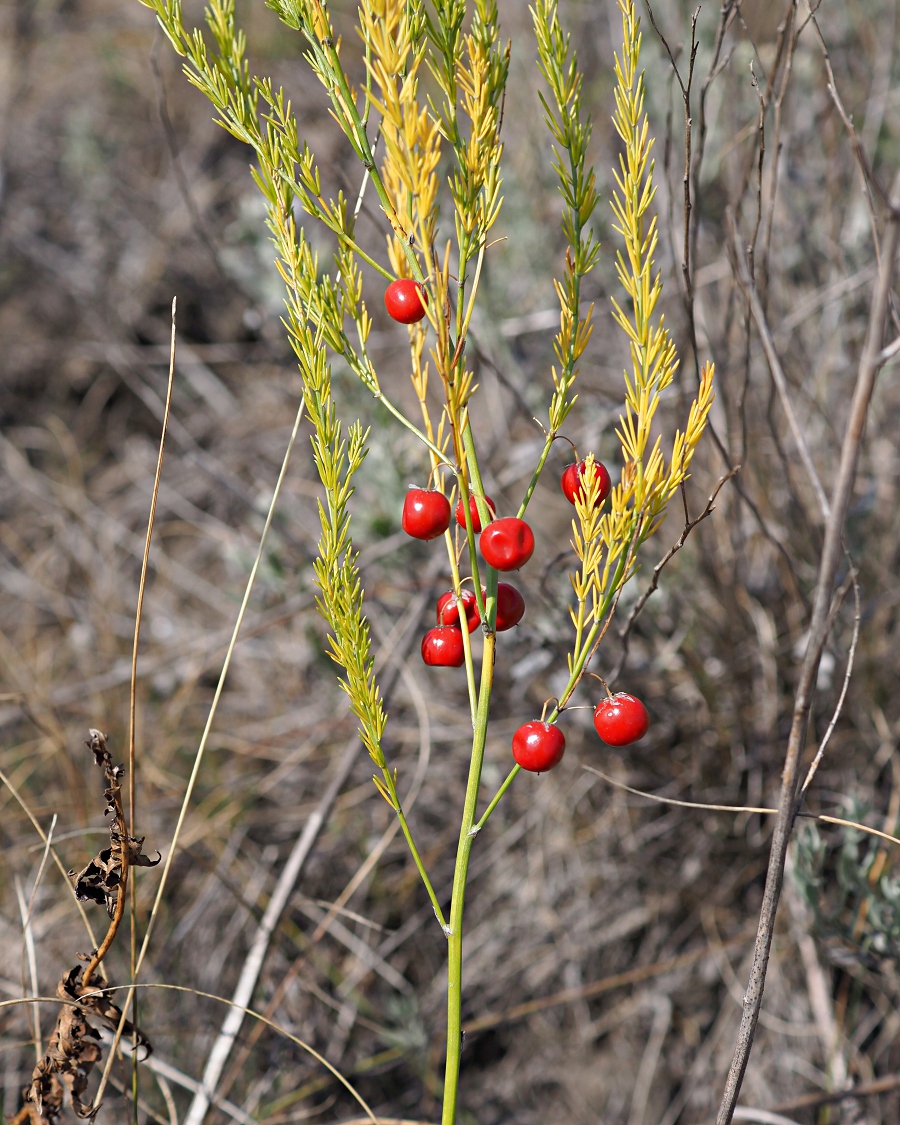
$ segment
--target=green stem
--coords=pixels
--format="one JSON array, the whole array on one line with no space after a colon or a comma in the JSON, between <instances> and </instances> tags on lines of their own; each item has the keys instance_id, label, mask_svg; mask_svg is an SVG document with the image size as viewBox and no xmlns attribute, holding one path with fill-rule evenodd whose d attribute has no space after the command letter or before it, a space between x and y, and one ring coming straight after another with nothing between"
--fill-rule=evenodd
<instances>
[{"instance_id":1,"label":"green stem","mask_svg":"<svg viewBox=\"0 0 900 1125\"><path fill-rule=\"evenodd\" d=\"M354 103L347 79L332 41L328 40L318 41L318 45L326 48L328 61L333 77L342 94L358 150L362 156L364 165L369 172L381 205L396 235L403 245L405 254L414 277L420 284L424 284L425 278L411 243L411 235L406 234L378 171L365 126Z\"/></svg>"},{"instance_id":2,"label":"green stem","mask_svg":"<svg viewBox=\"0 0 900 1125\"><path fill-rule=\"evenodd\" d=\"M482 527L486 527L493 517L485 499L485 491L482 479L469 418L467 417L466 426L463 432L463 443L466 456L467 469L473 486L473 492Z\"/></svg>"},{"instance_id":3,"label":"green stem","mask_svg":"<svg viewBox=\"0 0 900 1125\"><path fill-rule=\"evenodd\" d=\"M608 613L614 609L635 549L640 546L640 540L635 544L635 536L640 525L639 520L637 526L633 526L629 534L628 547L619 557L609 590L602 602L601 607L577 657L573 659L573 667L567 684L554 709L547 718L547 722L553 723L564 708L584 673L585 667L593 655L597 636L603 627Z\"/></svg>"},{"instance_id":4,"label":"green stem","mask_svg":"<svg viewBox=\"0 0 900 1125\"><path fill-rule=\"evenodd\" d=\"M465 309L465 289L467 278L468 256L468 247L466 238L459 241L459 261L456 318L456 329L457 339L461 339L462 335Z\"/></svg>"},{"instance_id":5,"label":"green stem","mask_svg":"<svg viewBox=\"0 0 900 1125\"><path fill-rule=\"evenodd\" d=\"M483 624L488 623L492 632L496 620L489 615L496 610L486 601L482 592L477 557L474 528L468 503L469 499L463 474L459 473L458 478L461 501L465 518L468 543L470 553L476 601ZM484 489L478 464L470 422L467 417L466 426L462 435L468 473L474 487L473 492L482 528L486 527L492 518L484 498ZM489 594L495 598L497 578L496 571L487 565L486 578Z\"/></svg>"},{"instance_id":6,"label":"green stem","mask_svg":"<svg viewBox=\"0 0 900 1125\"><path fill-rule=\"evenodd\" d=\"M332 218L323 200L314 196L293 177L286 172L280 171L281 177L300 200L306 213L322 222L326 227L352 251L389 282L394 280L394 274L384 267L361 248L349 232ZM372 175L366 167L366 176Z\"/></svg>"},{"instance_id":7,"label":"green stem","mask_svg":"<svg viewBox=\"0 0 900 1125\"><path fill-rule=\"evenodd\" d=\"M602 610L598 615L578 658L574 662L572 672L566 687L556 707L547 717L546 721L552 723L556 721L582 676L587 662L593 650L593 644L608 612L614 601L630 554L630 549L619 561L610 592L603 601ZM510 772L489 804L483 815L469 832L473 838L483 827L522 768L517 764Z\"/></svg>"},{"instance_id":8,"label":"green stem","mask_svg":"<svg viewBox=\"0 0 900 1125\"><path fill-rule=\"evenodd\" d=\"M389 770L385 768L383 772L388 784L393 800L399 823L408 847L429 897L436 917L442 928L446 933L447 925L438 898L419 854L404 814L394 784L393 778Z\"/></svg>"},{"instance_id":9,"label":"green stem","mask_svg":"<svg viewBox=\"0 0 900 1125\"><path fill-rule=\"evenodd\" d=\"M547 437L539 459L524 497L517 513L518 518L522 519L532 497L556 435L552 431Z\"/></svg>"},{"instance_id":10,"label":"green stem","mask_svg":"<svg viewBox=\"0 0 900 1125\"><path fill-rule=\"evenodd\" d=\"M477 688L475 683L474 668L471 646L471 641L467 625L463 623L466 616L463 604L459 600L458 611L463 640L466 675L472 725L474 730L476 720L477 698ZM461 593L461 584L453 538L449 529L444 533L454 590L458 598Z\"/></svg>"},{"instance_id":11,"label":"green stem","mask_svg":"<svg viewBox=\"0 0 900 1125\"><path fill-rule=\"evenodd\" d=\"M475 826L471 830L471 835L474 837L482 828L522 768L517 763L510 772L493 798L482 816Z\"/></svg>"},{"instance_id":12,"label":"green stem","mask_svg":"<svg viewBox=\"0 0 900 1125\"><path fill-rule=\"evenodd\" d=\"M461 1050L461 995L463 912L469 860L474 837L471 831L474 822L484 754L494 667L495 636L492 632L485 634L479 701L454 875L450 914L450 931L448 938L447 1043L442 1118L442 1125L454 1125L455 1121Z\"/></svg>"},{"instance_id":13,"label":"green stem","mask_svg":"<svg viewBox=\"0 0 900 1125\"><path fill-rule=\"evenodd\" d=\"M382 391L373 392L375 398L384 404L390 413L426 445L429 450L444 464L452 469L456 468L450 459L420 430L395 407Z\"/></svg>"}]
</instances>

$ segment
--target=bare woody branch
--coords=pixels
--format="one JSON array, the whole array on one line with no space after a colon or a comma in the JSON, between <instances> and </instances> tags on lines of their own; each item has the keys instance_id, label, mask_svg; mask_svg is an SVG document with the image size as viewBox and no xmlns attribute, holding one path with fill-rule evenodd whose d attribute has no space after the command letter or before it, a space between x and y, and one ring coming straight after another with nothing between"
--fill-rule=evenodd
<instances>
[{"instance_id":1,"label":"bare woody branch","mask_svg":"<svg viewBox=\"0 0 900 1125\"><path fill-rule=\"evenodd\" d=\"M866 341L860 363L829 514L815 591L808 643L796 693L782 780L782 784L753 959L734 1053L715 1125L730 1125L750 1055L762 1001L776 915L782 886L787 849L796 815L800 763L819 664L829 629L829 612L836 572L841 555L843 528L853 488L864 430L876 379L889 306L900 225L900 175L892 191L886 228L881 243L880 264L872 301Z\"/></svg>"}]
</instances>

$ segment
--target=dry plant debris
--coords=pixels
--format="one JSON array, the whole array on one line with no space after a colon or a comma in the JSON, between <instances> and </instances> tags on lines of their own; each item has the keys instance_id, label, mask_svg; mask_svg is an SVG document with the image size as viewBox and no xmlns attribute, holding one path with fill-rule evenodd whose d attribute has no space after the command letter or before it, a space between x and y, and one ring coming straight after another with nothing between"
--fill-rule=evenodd
<instances>
[{"instance_id":1,"label":"dry plant debris","mask_svg":"<svg viewBox=\"0 0 900 1125\"><path fill-rule=\"evenodd\" d=\"M104 992L88 986L93 975L113 943L123 914L129 869L137 866L151 867L160 862L142 854L143 841L129 836L122 801L121 782L125 768L113 764L105 733L91 727L88 745L106 780L104 816L110 816L110 847L100 851L80 873L70 872L78 899L105 904L111 923L100 948L77 956L88 963L87 968L78 965L64 974L55 993L63 1003L45 1056L36 1064L30 1085L24 1092L25 1104L12 1120L12 1125L55 1125L61 1118L66 1090L78 1118L93 1120L100 1108L83 1100L92 1070L101 1059L100 1036L89 1017L116 1033L123 1013ZM126 1020L123 1031L148 1057L152 1049L145 1034Z\"/></svg>"}]
</instances>

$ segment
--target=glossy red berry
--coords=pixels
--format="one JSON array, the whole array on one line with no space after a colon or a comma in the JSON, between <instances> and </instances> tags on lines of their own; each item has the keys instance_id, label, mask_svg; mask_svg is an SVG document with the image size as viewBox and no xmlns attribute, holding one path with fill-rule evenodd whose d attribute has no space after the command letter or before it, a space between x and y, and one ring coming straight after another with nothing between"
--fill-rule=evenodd
<instances>
[{"instance_id":1,"label":"glossy red berry","mask_svg":"<svg viewBox=\"0 0 900 1125\"><path fill-rule=\"evenodd\" d=\"M594 714L594 724L600 738L610 746L625 746L640 740L647 732L649 725L649 716L642 702L630 694L622 692L604 700L596 707Z\"/></svg>"},{"instance_id":2,"label":"glossy red berry","mask_svg":"<svg viewBox=\"0 0 900 1125\"><path fill-rule=\"evenodd\" d=\"M427 295L422 287L416 281L406 278L394 280L386 289L384 299L386 308L390 316L395 320L404 324L413 324L423 319L426 314Z\"/></svg>"},{"instance_id":3,"label":"glossy red berry","mask_svg":"<svg viewBox=\"0 0 900 1125\"><path fill-rule=\"evenodd\" d=\"M496 628L497 632L507 630L518 624L525 612L525 602L521 593L509 583L499 582L497 589L497 603Z\"/></svg>"},{"instance_id":4,"label":"glossy red berry","mask_svg":"<svg viewBox=\"0 0 900 1125\"><path fill-rule=\"evenodd\" d=\"M450 590L443 594L439 599L437 605L437 619L438 625L452 625L461 629L458 602L454 591ZM468 588L462 588L461 597L470 634L476 629L480 622L480 617L475 592Z\"/></svg>"},{"instance_id":5,"label":"glossy red berry","mask_svg":"<svg viewBox=\"0 0 900 1125\"><path fill-rule=\"evenodd\" d=\"M423 540L431 540L443 534L449 527L451 515L450 504L446 497L438 491L413 488L408 491L405 498L401 522L403 530L412 537Z\"/></svg>"},{"instance_id":6,"label":"glossy red berry","mask_svg":"<svg viewBox=\"0 0 900 1125\"><path fill-rule=\"evenodd\" d=\"M469 505L474 533L481 533L482 527L474 495L469 498ZM455 510L455 516L458 523L461 527L465 528L466 524L464 510L461 497L457 502ZM485 496L485 500L492 518L493 518L496 512L496 505L490 497Z\"/></svg>"},{"instance_id":7,"label":"glossy red berry","mask_svg":"<svg viewBox=\"0 0 900 1125\"><path fill-rule=\"evenodd\" d=\"M525 770L538 773L548 771L558 764L565 752L565 739L561 730L555 725L541 721L532 721L521 726L514 734L512 744L513 755L517 763Z\"/></svg>"},{"instance_id":8,"label":"glossy red berry","mask_svg":"<svg viewBox=\"0 0 900 1125\"><path fill-rule=\"evenodd\" d=\"M569 465L563 472L561 480L561 488L567 499L574 505L576 501L576 497L583 498L583 481L586 463L583 459L581 462ZM600 461L594 461L594 473L599 482L599 489L594 507L599 507L609 494L611 487L611 478L606 468Z\"/></svg>"},{"instance_id":9,"label":"glossy red berry","mask_svg":"<svg viewBox=\"0 0 900 1125\"><path fill-rule=\"evenodd\" d=\"M500 571L509 571L517 569L526 564L533 554L535 543L533 532L525 521L514 517L506 517L492 522L482 533L480 539L481 550L485 560L489 565Z\"/></svg>"},{"instance_id":10,"label":"glossy red berry","mask_svg":"<svg viewBox=\"0 0 900 1125\"><path fill-rule=\"evenodd\" d=\"M423 639L421 649L423 661L428 665L438 666L461 667L464 662L464 650L461 630L458 626L444 625L429 629Z\"/></svg>"}]
</instances>

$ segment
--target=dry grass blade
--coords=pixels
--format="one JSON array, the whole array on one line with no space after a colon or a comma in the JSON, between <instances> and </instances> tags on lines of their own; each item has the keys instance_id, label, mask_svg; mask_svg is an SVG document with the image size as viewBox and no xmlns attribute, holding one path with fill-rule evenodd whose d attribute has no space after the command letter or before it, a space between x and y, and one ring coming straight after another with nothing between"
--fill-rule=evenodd
<instances>
[{"instance_id":1,"label":"dry grass blade","mask_svg":"<svg viewBox=\"0 0 900 1125\"><path fill-rule=\"evenodd\" d=\"M367 1115L367 1120L377 1125L379 1120L362 1097L347 1079L318 1052L310 1045L281 1026L255 1010L246 1007L241 1010L243 1015L253 1018L289 1040L311 1056L333 1076L351 1095ZM140 983L135 985L124 986L97 991L112 992L126 989L131 993L137 990L151 989L184 993L211 1000L231 1007L235 1006L233 1001L221 996L185 986L161 983Z\"/></svg>"},{"instance_id":2,"label":"dry grass blade","mask_svg":"<svg viewBox=\"0 0 900 1125\"><path fill-rule=\"evenodd\" d=\"M26 954L31 981L32 995L36 997L39 994L34 940L29 911L22 888L20 880L16 876L15 887L19 908L23 932L23 947ZM41 1042L39 1006L36 1002L32 1010L33 1018L33 1040L37 1059L39 1062L43 1054Z\"/></svg>"},{"instance_id":3,"label":"dry grass blade","mask_svg":"<svg viewBox=\"0 0 900 1125\"><path fill-rule=\"evenodd\" d=\"M0 769L0 780L12 795L24 812L39 835L54 861L84 923L92 948L98 944L92 927L82 904L75 892L67 871L56 851L51 845L48 834L41 828L40 824L22 797L18 790L4 772ZM101 965L101 975L103 970Z\"/></svg>"},{"instance_id":4,"label":"dry grass blade","mask_svg":"<svg viewBox=\"0 0 900 1125\"><path fill-rule=\"evenodd\" d=\"M54 814L48 831L40 864L27 905L17 875L15 883L23 929L23 939L27 953L33 995L37 996L39 992L34 937L32 921L35 900L45 869L58 816ZM37 1003L33 1009L34 1027L34 1039L37 1059L39 1062L43 1054L41 1042L39 1008Z\"/></svg>"},{"instance_id":5,"label":"dry grass blade","mask_svg":"<svg viewBox=\"0 0 900 1125\"><path fill-rule=\"evenodd\" d=\"M165 863L136 965L134 975L137 979L148 949L180 835L194 789L240 631L263 555L269 533L304 411L304 402L301 398L261 534L257 551L246 585L205 725L194 760ZM115 1052L111 1050L95 1098L95 1106L99 1105L107 1082ZM116 1031L117 1043L124 1029L132 997L130 992L124 1004L120 1024Z\"/></svg>"},{"instance_id":6,"label":"dry grass blade","mask_svg":"<svg viewBox=\"0 0 900 1125\"><path fill-rule=\"evenodd\" d=\"M159 493L161 475L171 408L175 368L176 340L176 320L177 298L173 298L171 309L171 331L169 368L162 426L144 549L142 558L133 639L129 699L129 822L131 833L135 831L136 768L135 749L137 662L148 567Z\"/></svg>"},{"instance_id":7,"label":"dry grass blade","mask_svg":"<svg viewBox=\"0 0 900 1125\"><path fill-rule=\"evenodd\" d=\"M316 809L308 819L290 854L255 933L245 960L226 1016L210 1051L202 1080L196 1091L183 1125L196 1125L203 1120L245 1016L273 933L320 832L326 823L334 804L356 761L361 745L355 733L348 743L331 779Z\"/></svg>"}]
</instances>

